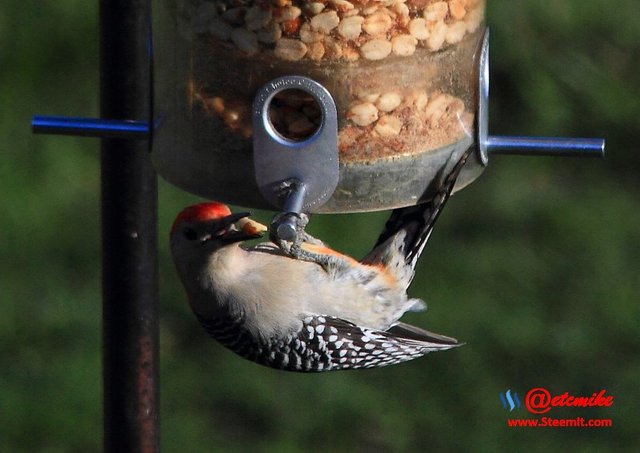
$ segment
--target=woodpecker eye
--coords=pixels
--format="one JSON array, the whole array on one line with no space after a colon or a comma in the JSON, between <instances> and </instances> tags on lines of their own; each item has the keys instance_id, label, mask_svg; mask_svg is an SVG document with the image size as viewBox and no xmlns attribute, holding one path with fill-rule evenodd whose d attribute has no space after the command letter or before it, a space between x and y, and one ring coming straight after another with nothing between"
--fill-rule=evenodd
<instances>
[{"instance_id":1,"label":"woodpecker eye","mask_svg":"<svg viewBox=\"0 0 640 453\"><path fill-rule=\"evenodd\" d=\"M190 241L195 241L198 237L198 236L195 230L191 228L185 228L183 232L185 238Z\"/></svg>"}]
</instances>

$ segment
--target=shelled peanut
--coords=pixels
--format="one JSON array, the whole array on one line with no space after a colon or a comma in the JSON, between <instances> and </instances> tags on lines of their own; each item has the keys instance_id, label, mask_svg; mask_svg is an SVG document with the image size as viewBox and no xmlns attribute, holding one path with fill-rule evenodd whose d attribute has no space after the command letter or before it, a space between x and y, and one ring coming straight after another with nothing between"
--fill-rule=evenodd
<instances>
[{"instance_id":1,"label":"shelled peanut","mask_svg":"<svg viewBox=\"0 0 640 453\"><path fill-rule=\"evenodd\" d=\"M221 41L231 43L234 47L248 56L270 51L276 58L287 61L309 60L320 61L342 60L353 61L360 59L379 60L392 56L405 57L413 55L420 48L433 52L461 41L465 35L478 29L483 19L484 11L484 0L320 0L314 1L292 0L220 0L195 2L191 5L187 27L197 35L210 35Z\"/></svg>"}]
</instances>

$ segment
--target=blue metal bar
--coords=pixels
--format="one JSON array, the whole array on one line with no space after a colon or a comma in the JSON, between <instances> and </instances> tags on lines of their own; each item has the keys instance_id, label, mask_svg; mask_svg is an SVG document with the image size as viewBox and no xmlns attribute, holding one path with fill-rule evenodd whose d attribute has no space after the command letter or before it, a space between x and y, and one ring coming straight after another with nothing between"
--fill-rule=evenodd
<instances>
[{"instance_id":1,"label":"blue metal bar","mask_svg":"<svg viewBox=\"0 0 640 453\"><path fill-rule=\"evenodd\" d=\"M591 139L589 138L572 138L538 137L498 136L488 136L486 142L486 147L489 154L529 155L548 156L589 157L604 157L605 140L600 138Z\"/></svg>"},{"instance_id":2,"label":"blue metal bar","mask_svg":"<svg viewBox=\"0 0 640 453\"><path fill-rule=\"evenodd\" d=\"M43 134L52 134L91 137L143 140L150 138L150 128L148 122L144 121L102 119L53 116L34 116L32 120L32 129L34 133Z\"/></svg>"}]
</instances>

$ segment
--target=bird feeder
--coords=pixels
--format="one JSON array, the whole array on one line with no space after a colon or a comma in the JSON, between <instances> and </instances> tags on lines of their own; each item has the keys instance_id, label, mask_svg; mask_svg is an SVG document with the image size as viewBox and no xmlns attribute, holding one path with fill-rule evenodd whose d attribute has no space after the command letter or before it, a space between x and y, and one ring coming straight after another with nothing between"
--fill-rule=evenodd
<instances>
[{"instance_id":1,"label":"bird feeder","mask_svg":"<svg viewBox=\"0 0 640 453\"><path fill-rule=\"evenodd\" d=\"M160 174L178 186L205 197L260 208L278 208L278 183L289 178L300 180L306 187L304 210L320 212L352 212L388 209L417 203L436 173L452 155L460 155L473 144L477 106L477 62L483 34L484 1L471 2L454 13L447 2L390 1L354 2L340 0L320 3L308 2L186 2L174 14L173 33L175 49L165 71L157 58L163 100L168 100L162 131L158 133L153 157ZM461 186L471 182L482 171L478 162L460 177Z\"/></svg>"},{"instance_id":2,"label":"bird feeder","mask_svg":"<svg viewBox=\"0 0 640 453\"><path fill-rule=\"evenodd\" d=\"M490 136L488 130L489 34L484 25L485 0L447 1L390 0L369 2L340 0L318 2L282 0L184 0L159 10L155 38L153 110L146 121L110 122L37 117L33 122L37 131L102 133L131 138L152 137L151 158L158 173L176 186L200 196L243 206L292 212L325 213L372 211L416 204L429 196L427 190L434 177L472 145L477 149L458 179L456 190L467 185L481 174L491 154L517 154L602 156L604 140Z\"/></svg>"},{"instance_id":3,"label":"bird feeder","mask_svg":"<svg viewBox=\"0 0 640 453\"><path fill-rule=\"evenodd\" d=\"M158 112L163 121L155 137L152 158L159 173L173 184L201 196L250 207L283 210L293 195L291 187L305 188L297 203L302 211L335 213L380 210L415 204L426 197L429 184L448 162L452 165L471 145L478 149L458 179L457 189L466 186L481 174L492 151L546 154L601 155L604 141L495 137L488 136L488 31L484 26L484 0L424 2L415 0L355 1L197 1L180 2L171 12L167 43L174 51L156 57Z\"/></svg>"}]
</instances>

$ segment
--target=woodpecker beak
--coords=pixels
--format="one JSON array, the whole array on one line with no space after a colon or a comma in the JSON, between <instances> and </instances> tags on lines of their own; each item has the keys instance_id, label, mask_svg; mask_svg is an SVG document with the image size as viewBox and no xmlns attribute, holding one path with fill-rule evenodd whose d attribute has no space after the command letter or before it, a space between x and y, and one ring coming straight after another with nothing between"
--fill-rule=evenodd
<instances>
[{"instance_id":1,"label":"woodpecker beak","mask_svg":"<svg viewBox=\"0 0 640 453\"><path fill-rule=\"evenodd\" d=\"M214 228L211 234L211 238L218 239L222 242L227 243L233 243L262 237L262 232L267 230L265 226L247 218L251 215L248 211L229 215L214 224Z\"/></svg>"}]
</instances>

